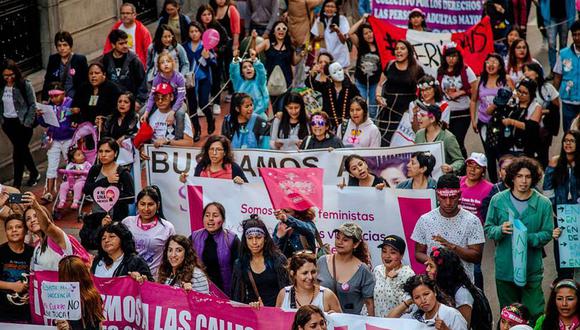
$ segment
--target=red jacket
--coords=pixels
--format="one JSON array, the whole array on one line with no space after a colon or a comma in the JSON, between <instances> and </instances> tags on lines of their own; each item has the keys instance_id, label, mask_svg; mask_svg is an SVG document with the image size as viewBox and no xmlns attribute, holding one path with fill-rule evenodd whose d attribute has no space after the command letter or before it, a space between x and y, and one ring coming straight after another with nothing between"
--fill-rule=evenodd
<instances>
[{"instance_id":1,"label":"red jacket","mask_svg":"<svg viewBox=\"0 0 580 330\"><path fill-rule=\"evenodd\" d=\"M152 38L149 31L139 20L135 20L136 25L135 34L135 51L137 55L143 64L146 64L147 50L152 41ZM103 54L107 53L112 50L112 46L109 40L107 34L106 42L104 47ZM115 24L111 30L118 29L122 23L119 19Z\"/></svg>"}]
</instances>

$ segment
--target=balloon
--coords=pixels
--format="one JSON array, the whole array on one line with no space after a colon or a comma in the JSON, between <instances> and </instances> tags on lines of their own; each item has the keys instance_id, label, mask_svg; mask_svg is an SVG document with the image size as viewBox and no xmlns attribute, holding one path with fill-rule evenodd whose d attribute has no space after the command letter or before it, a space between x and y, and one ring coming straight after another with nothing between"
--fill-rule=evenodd
<instances>
[{"instance_id":1,"label":"balloon","mask_svg":"<svg viewBox=\"0 0 580 330\"><path fill-rule=\"evenodd\" d=\"M218 45L220 40L220 36L218 32L214 29L210 28L203 33L202 38L203 46L205 50L210 50L214 48Z\"/></svg>"},{"instance_id":2,"label":"balloon","mask_svg":"<svg viewBox=\"0 0 580 330\"><path fill-rule=\"evenodd\" d=\"M104 211L108 212L112 209L118 200L120 195L120 192L118 188L114 186L110 186L105 188L101 187L96 188L93 193L93 199Z\"/></svg>"}]
</instances>

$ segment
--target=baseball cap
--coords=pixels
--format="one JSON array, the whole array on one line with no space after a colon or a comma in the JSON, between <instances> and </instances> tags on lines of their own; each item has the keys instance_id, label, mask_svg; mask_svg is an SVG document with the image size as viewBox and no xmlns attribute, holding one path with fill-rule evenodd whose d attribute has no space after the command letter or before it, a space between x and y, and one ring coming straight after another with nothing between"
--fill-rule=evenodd
<instances>
[{"instance_id":1,"label":"baseball cap","mask_svg":"<svg viewBox=\"0 0 580 330\"><path fill-rule=\"evenodd\" d=\"M510 330L533 330L533 328L528 325L516 325L512 327L511 326Z\"/></svg>"},{"instance_id":2,"label":"baseball cap","mask_svg":"<svg viewBox=\"0 0 580 330\"><path fill-rule=\"evenodd\" d=\"M400 237L395 235L390 235L386 237L385 237L380 245L377 247L381 249L385 246L389 246L397 250L400 254L404 254L406 248L406 244L404 240Z\"/></svg>"},{"instance_id":3,"label":"baseball cap","mask_svg":"<svg viewBox=\"0 0 580 330\"><path fill-rule=\"evenodd\" d=\"M164 95L171 94L173 93L173 89L171 85L166 83L161 83L157 85L155 89L155 93Z\"/></svg>"},{"instance_id":4,"label":"baseball cap","mask_svg":"<svg viewBox=\"0 0 580 330\"><path fill-rule=\"evenodd\" d=\"M359 241L362 241L362 228L358 225L354 223L350 222L349 223L345 223L341 225L338 229L334 229L332 233L340 232L344 235L348 237L353 238Z\"/></svg>"},{"instance_id":5,"label":"baseball cap","mask_svg":"<svg viewBox=\"0 0 580 330\"><path fill-rule=\"evenodd\" d=\"M472 161L483 167L487 167L487 160L486 156L482 153L472 152L469 158L465 161L466 163L470 161Z\"/></svg>"},{"instance_id":6,"label":"baseball cap","mask_svg":"<svg viewBox=\"0 0 580 330\"><path fill-rule=\"evenodd\" d=\"M419 8L416 8L412 9L409 13L409 17L414 16L416 14L418 14L424 17L426 16L424 12L420 9Z\"/></svg>"}]
</instances>

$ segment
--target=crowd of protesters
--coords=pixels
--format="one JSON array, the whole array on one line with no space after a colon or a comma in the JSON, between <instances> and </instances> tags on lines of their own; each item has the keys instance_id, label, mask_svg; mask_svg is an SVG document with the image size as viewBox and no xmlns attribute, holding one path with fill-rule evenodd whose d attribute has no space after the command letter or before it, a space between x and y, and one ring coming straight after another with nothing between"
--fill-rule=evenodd
<instances>
[{"instance_id":1,"label":"crowd of protesters","mask_svg":"<svg viewBox=\"0 0 580 330\"><path fill-rule=\"evenodd\" d=\"M137 18L136 6L126 2L119 7L120 18L106 37L102 59L93 63L74 51L72 33L60 30L54 37L55 52L49 59L39 101L52 107L59 125L50 122L36 103L36 92L13 60L4 61L0 83L0 122L13 147L13 187L0 186L0 218L5 232L0 249L0 322L30 322L28 273L43 270L57 271L59 280L81 283L82 317L79 321L55 320L58 329L100 329L104 320L103 303L90 276L105 278L128 276L139 282L150 281L207 294L213 285L231 299L260 309L263 305L297 311L292 329L326 329L325 313L344 313L381 317L414 319L437 329L490 329L494 323L501 329L580 329L580 268L561 268L558 248L548 252L546 245L564 234L555 217L559 205L580 203L580 165L575 163L580 132L580 25L573 0L536 2L549 51L549 64L543 65L531 56L526 30L531 1L486 0L484 14L492 19L495 50L477 70L466 65L462 50L454 43L444 45L436 74L418 62L411 42L396 40L392 60L383 65L370 21L368 0L360 0L358 6L333 0L310 0L303 3L251 0L238 5L228 0L216 0L200 6L195 17L183 13L180 1L166 0L153 36ZM438 207L422 215L410 235L415 254L407 256L426 266L426 274L417 274L404 262L407 240L388 232L380 245L381 264L372 266L368 245L359 224L348 222L335 229L332 253L322 242L316 226L316 210L279 209L273 212L278 222L272 232L256 214L242 222L241 237L223 227L229 211L217 200L203 207L203 228L190 233L176 233L172 220L163 214L163 195L155 182L137 192L134 187L141 173L122 154L134 148L143 162L150 161L142 145L189 147L202 144L193 176L230 180L241 185L249 181L233 156L234 149L253 148L293 151L317 149L355 148L342 164L350 179L338 185L380 189L434 189ZM396 181L372 172L366 158L356 154L356 148L381 148L397 146L396 133L403 123L410 128L411 143L443 142L444 157L439 169L431 152L415 152L403 169L407 179ZM77 238L68 234L56 224L65 209L82 210L85 197L114 185L120 197L109 211L94 202ZM42 195L25 192L17 202L9 198L22 189L25 169L30 174L26 186L37 186L41 176L28 147L37 124L45 127L41 142L49 161ZM482 260L484 244L494 244L495 282L501 317L495 321L484 290ZM527 229L527 265L522 286L512 257L515 218ZM543 299L544 256L554 253L557 270L548 300ZM416 8L409 13L409 29L428 31L427 14ZM483 143L483 153L472 151L465 138L471 128ZM216 46L205 45L203 35L216 32L221 40ZM316 104L302 96L305 88L319 97ZM221 111L229 107L220 130L215 124ZM560 151L550 157L550 145L561 142ZM436 169L443 174L436 179L432 175ZM204 116L206 134L199 121ZM178 178L186 183L188 172Z\"/></svg>"}]
</instances>

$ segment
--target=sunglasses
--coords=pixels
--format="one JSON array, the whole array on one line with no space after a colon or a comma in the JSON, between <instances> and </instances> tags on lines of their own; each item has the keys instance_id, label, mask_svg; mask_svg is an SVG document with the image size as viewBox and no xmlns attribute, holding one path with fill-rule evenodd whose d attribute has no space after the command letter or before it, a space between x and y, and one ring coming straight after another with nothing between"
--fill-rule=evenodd
<instances>
[{"instance_id":1,"label":"sunglasses","mask_svg":"<svg viewBox=\"0 0 580 330\"><path fill-rule=\"evenodd\" d=\"M289 29L284 25L278 25L275 29L275 31L278 31L285 32Z\"/></svg>"},{"instance_id":2,"label":"sunglasses","mask_svg":"<svg viewBox=\"0 0 580 330\"><path fill-rule=\"evenodd\" d=\"M310 122L310 125L313 126L326 126L326 121L322 120L314 120Z\"/></svg>"}]
</instances>

